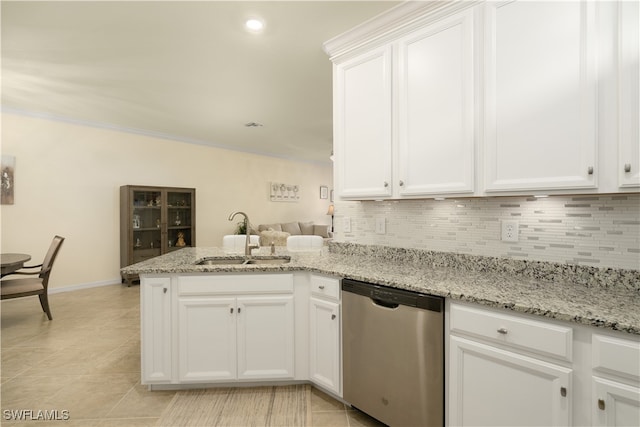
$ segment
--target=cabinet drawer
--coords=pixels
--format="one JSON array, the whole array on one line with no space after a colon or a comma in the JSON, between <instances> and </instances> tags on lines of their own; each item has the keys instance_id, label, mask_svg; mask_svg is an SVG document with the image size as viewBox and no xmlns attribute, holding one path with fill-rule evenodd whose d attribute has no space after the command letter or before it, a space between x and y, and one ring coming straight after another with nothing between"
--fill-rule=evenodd
<instances>
[{"instance_id":1,"label":"cabinet drawer","mask_svg":"<svg viewBox=\"0 0 640 427\"><path fill-rule=\"evenodd\" d=\"M593 334L592 339L592 365L593 369L599 371L627 377L635 381L640 381L640 342L615 338L607 336Z\"/></svg>"},{"instance_id":2,"label":"cabinet drawer","mask_svg":"<svg viewBox=\"0 0 640 427\"><path fill-rule=\"evenodd\" d=\"M506 314L459 305L451 304L450 327L451 332L471 335L495 342L499 342L510 347L518 348L542 355L557 358L568 361L572 361L572 329L540 321L526 319Z\"/></svg>"},{"instance_id":3,"label":"cabinet drawer","mask_svg":"<svg viewBox=\"0 0 640 427\"><path fill-rule=\"evenodd\" d=\"M204 275L184 276L179 278L178 287L178 295L182 296L199 295L224 294L253 293L267 294L270 293L293 293L293 274L222 274L220 275Z\"/></svg>"},{"instance_id":4,"label":"cabinet drawer","mask_svg":"<svg viewBox=\"0 0 640 427\"><path fill-rule=\"evenodd\" d=\"M340 292L340 280L335 278L312 275L311 278L311 294L318 296L322 296L336 300L339 300Z\"/></svg>"}]
</instances>

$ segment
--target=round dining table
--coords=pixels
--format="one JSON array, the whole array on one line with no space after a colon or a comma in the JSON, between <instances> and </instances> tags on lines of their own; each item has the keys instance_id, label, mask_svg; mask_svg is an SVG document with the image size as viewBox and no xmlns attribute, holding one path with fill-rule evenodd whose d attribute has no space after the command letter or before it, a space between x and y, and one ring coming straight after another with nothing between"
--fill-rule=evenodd
<instances>
[{"instance_id":1,"label":"round dining table","mask_svg":"<svg viewBox=\"0 0 640 427\"><path fill-rule=\"evenodd\" d=\"M22 268L23 268L25 262L28 262L31 258L31 256L27 254L13 253L2 253L0 256L1 268L0 277L10 274Z\"/></svg>"}]
</instances>

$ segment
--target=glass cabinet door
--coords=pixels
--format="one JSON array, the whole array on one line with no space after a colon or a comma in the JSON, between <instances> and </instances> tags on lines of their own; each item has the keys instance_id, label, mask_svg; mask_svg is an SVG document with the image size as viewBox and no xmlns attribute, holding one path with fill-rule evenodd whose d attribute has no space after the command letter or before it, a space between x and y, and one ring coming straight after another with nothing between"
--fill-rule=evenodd
<instances>
[{"instance_id":1,"label":"glass cabinet door","mask_svg":"<svg viewBox=\"0 0 640 427\"><path fill-rule=\"evenodd\" d=\"M193 227L192 220L192 210L194 205L193 192L173 191L167 191L167 239L165 248L165 252L185 247L194 246L192 231Z\"/></svg>"},{"instance_id":2,"label":"glass cabinet door","mask_svg":"<svg viewBox=\"0 0 640 427\"><path fill-rule=\"evenodd\" d=\"M133 191L132 215L133 243L133 262L135 263L160 255L162 246L162 200L160 191Z\"/></svg>"}]
</instances>

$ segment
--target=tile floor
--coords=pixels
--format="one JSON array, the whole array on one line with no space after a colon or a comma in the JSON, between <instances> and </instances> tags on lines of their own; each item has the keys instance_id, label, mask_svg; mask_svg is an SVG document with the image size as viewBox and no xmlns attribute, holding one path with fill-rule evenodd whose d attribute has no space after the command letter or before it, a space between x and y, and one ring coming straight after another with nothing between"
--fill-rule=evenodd
<instances>
[{"instance_id":1,"label":"tile floor","mask_svg":"<svg viewBox=\"0 0 640 427\"><path fill-rule=\"evenodd\" d=\"M173 397L174 391L149 391L140 382L139 290L138 286L126 287L119 284L50 295L50 304L54 320L49 322L40 307L37 296L1 301L1 413L0 424L4 426L127 427L153 427ZM314 388L311 405L313 426L382 426L378 422L357 411L353 410ZM39 411L57 411L58 418L69 416L67 421L18 421L11 418L11 411L32 410L34 419Z\"/></svg>"}]
</instances>

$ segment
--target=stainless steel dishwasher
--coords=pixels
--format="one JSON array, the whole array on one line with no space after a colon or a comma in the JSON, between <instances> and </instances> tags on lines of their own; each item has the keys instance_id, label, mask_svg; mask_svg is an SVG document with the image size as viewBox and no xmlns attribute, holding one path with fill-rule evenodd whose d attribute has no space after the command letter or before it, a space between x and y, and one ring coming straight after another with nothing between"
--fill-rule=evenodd
<instances>
[{"instance_id":1,"label":"stainless steel dishwasher","mask_svg":"<svg viewBox=\"0 0 640 427\"><path fill-rule=\"evenodd\" d=\"M390 426L427 426L444 425L444 298L350 280L342 279L343 339L343 398L352 406Z\"/></svg>"}]
</instances>

